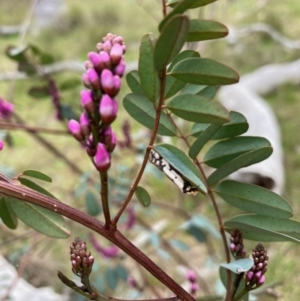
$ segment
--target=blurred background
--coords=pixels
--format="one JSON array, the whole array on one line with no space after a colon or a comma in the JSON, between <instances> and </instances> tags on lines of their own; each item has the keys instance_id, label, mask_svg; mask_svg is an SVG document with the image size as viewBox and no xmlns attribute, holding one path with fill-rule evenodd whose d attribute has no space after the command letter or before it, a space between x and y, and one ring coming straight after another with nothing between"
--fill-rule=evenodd
<instances>
[{"instance_id":1,"label":"blurred background","mask_svg":"<svg viewBox=\"0 0 300 301\"><path fill-rule=\"evenodd\" d=\"M1 137L7 141L5 148L1 153L0 172L14 177L26 169L36 169L48 174L53 180L53 184L42 184L59 199L92 215L102 218L101 208L97 205L99 186L96 173L84 151L74 139L66 133L66 121L57 121L50 97L39 97L31 91L42 84L41 78L22 76L17 70L15 62L6 55L6 47L32 44L52 56L56 64L51 72L59 89L61 101L68 116L78 116L83 65L89 51L94 51L96 45L109 32L122 36L127 46L125 58L129 70L137 66L139 44L143 34L149 32L158 34L157 26L162 17L161 0L91 0L87 1L73 0L0 0L0 97L14 103L17 122L31 127L58 129L60 134L41 132L37 135L23 128L9 131L1 130ZM124 232L179 283L186 285L185 272L191 268L197 269L199 292L197 296L222 294L222 286L217 280L218 276L217 265L225 260L212 206L206 197L200 196L195 199L183 195L157 171L149 166L142 180L142 185L150 192L153 202L150 208L145 209L135 199L125 215L121 226ZM68 240L57 240L45 237L20 222L17 230L9 230L0 222L0 253L13 265L20 268L20 276L36 287L51 286L58 294L69 295L68 291L56 276L58 268L72 279L72 274L69 262L69 245L77 235L85 240L96 260L94 272L95 286L107 295L123 298L150 298L171 296L157 281L119 250L114 253L112 246L101 237L93 236L87 229L68 221L72 234ZM231 33L227 38L189 46L200 50L201 56L213 58L234 68L242 76L263 66L296 62L300 57L300 2L296 0L277 1L271 0L222 0L200 9L191 11L190 16L218 21L228 26ZM294 218L299 220L300 209L298 205L300 176L300 122L299 81L285 73L285 78L262 96L273 109L280 125L284 155L285 183L283 195L291 204L294 209ZM133 148L118 147L114 154L110 177L111 184L110 199L116 209L124 198L136 174L147 141L146 137L148 133L129 117L121 105L122 99L129 90L123 79L123 89L118 96L120 112L112 128L118 133L119 141L126 140L124 132L130 127ZM266 244L270 258L266 284L270 284L269 290L252 297L257 300L295 300L300 295L299 278L300 273L299 246L291 243ZM240 212L219 201L220 210L225 219ZM195 212L201 224L198 229L187 228L186 221L190 220ZM81 296L73 294L67 299L76 301L85 300ZM249 253L256 243L247 241L246 245ZM131 275L137 284L127 283Z\"/></svg>"}]
</instances>

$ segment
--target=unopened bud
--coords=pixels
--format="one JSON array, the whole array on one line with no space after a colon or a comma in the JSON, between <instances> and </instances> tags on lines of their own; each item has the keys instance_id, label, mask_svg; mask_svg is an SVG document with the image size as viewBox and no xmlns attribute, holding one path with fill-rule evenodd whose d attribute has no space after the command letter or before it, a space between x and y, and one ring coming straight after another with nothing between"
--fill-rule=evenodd
<instances>
[{"instance_id":1,"label":"unopened bud","mask_svg":"<svg viewBox=\"0 0 300 301\"><path fill-rule=\"evenodd\" d=\"M91 131L90 122L88 117L86 113L82 113L80 117L80 124L82 133L86 136L88 136L89 135Z\"/></svg>"},{"instance_id":2,"label":"unopened bud","mask_svg":"<svg viewBox=\"0 0 300 301\"><path fill-rule=\"evenodd\" d=\"M80 92L81 98L81 102L82 106L88 113L92 114L94 110L94 105L92 97L92 91L88 90L83 90Z\"/></svg>"},{"instance_id":3,"label":"unopened bud","mask_svg":"<svg viewBox=\"0 0 300 301\"><path fill-rule=\"evenodd\" d=\"M68 123L68 128L71 133L76 140L81 141L84 139L83 133L82 133L80 124L75 120L71 119Z\"/></svg>"},{"instance_id":4,"label":"unopened bud","mask_svg":"<svg viewBox=\"0 0 300 301\"><path fill-rule=\"evenodd\" d=\"M92 69L88 69L87 72L88 78L91 85L94 90L96 91L100 90L100 83L98 74L94 68L90 68Z\"/></svg>"},{"instance_id":5,"label":"unopened bud","mask_svg":"<svg viewBox=\"0 0 300 301\"><path fill-rule=\"evenodd\" d=\"M99 110L100 115L101 119L104 124L110 124L116 119L118 108L118 104L116 100L105 94L106 95L103 95L100 103Z\"/></svg>"},{"instance_id":6,"label":"unopened bud","mask_svg":"<svg viewBox=\"0 0 300 301\"><path fill-rule=\"evenodd\" d=\"M123 54L123 50L122 46L118 43L117 43L113 45L110 52L110 56L112 63L112 64L116 66L121 60Z\"/></svg>"},{"instance_id":7,"label":"unopened bud","mask_svg":"<svg viewBox=\"0 0 300 301\"><path fill-rule=\"evenodd\" d=\"M98 171L107 171L109 168L111 163L110 158L110 156L103 143L98 143L96 153L94 157L94 162L96 167Z\"/></svg>"}]
</instances>

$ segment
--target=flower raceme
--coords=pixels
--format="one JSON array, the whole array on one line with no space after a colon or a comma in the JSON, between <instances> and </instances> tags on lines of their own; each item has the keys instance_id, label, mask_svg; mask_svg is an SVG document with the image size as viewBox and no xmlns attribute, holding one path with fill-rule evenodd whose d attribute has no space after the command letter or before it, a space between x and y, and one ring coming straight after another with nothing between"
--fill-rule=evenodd
<instances>
[{"instance_id":1,"label":"flower raceme","mask_svg":"<svg viewBox=\"0 0 300 301\"><path fill-rule=\"evenodd\" d=\"M68 124L69 130L76 140L78 140L85 148L89 156L93 157L93 161L96 168L101 172L108 170L110 166L111 156L110 156L116 145L116 136L110 126L117 116L118 108L118 103L115 97L121 89L121 78L124 74L125 68L125 64L123 56L126 50L126 47L123 42L123 38L109 33L103 38L103 42L97 44L97 51L88 53L88 59L85 63L86 72L82 76L82 82L87 89L80 92L81 100L81 105L84 111L80 117L80 121L70 120Z\"/></svg>"}]
</instances>

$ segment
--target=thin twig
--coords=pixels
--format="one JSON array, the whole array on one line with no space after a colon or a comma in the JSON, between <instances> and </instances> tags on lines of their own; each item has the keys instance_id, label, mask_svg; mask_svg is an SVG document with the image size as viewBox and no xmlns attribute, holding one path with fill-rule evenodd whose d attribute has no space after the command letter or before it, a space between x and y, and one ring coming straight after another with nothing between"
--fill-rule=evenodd
<instances>
[{"instance_id":1,"label":"thin twig","mask_svg":"<svg viewBox=\"0 0 300 301\"><path fill-rule=\"evenodd\" d=\"M67 135L71 137L70 132L65 130L56 129L52 129L40 127L26 126L28 125L14 123L10 122L6 122L0 121L0 129L19 130L21 130L33 133L41 133L59 135Z\"/></svg>"}]
</instances>

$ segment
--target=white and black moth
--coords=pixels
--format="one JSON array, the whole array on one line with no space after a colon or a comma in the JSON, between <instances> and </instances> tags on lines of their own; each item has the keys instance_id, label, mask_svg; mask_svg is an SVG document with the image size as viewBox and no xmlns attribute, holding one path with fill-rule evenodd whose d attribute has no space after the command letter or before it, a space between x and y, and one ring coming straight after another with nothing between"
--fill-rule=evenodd
<instances>
[{"instance_id":1,"label":"white and black moth","mask_svg":"<svg viewBox=\"0 0 300 301\"><path fill-rule=\"evenodd\" d=\"M151 149L149 159L149 161L153 164L160 170L184 193L192 195L196 195L198 191L198 189L192 185L189 181L184 178L181 173L177 170L169 163L158 153L153 149Z\"/></svg>"}]
</instances>

